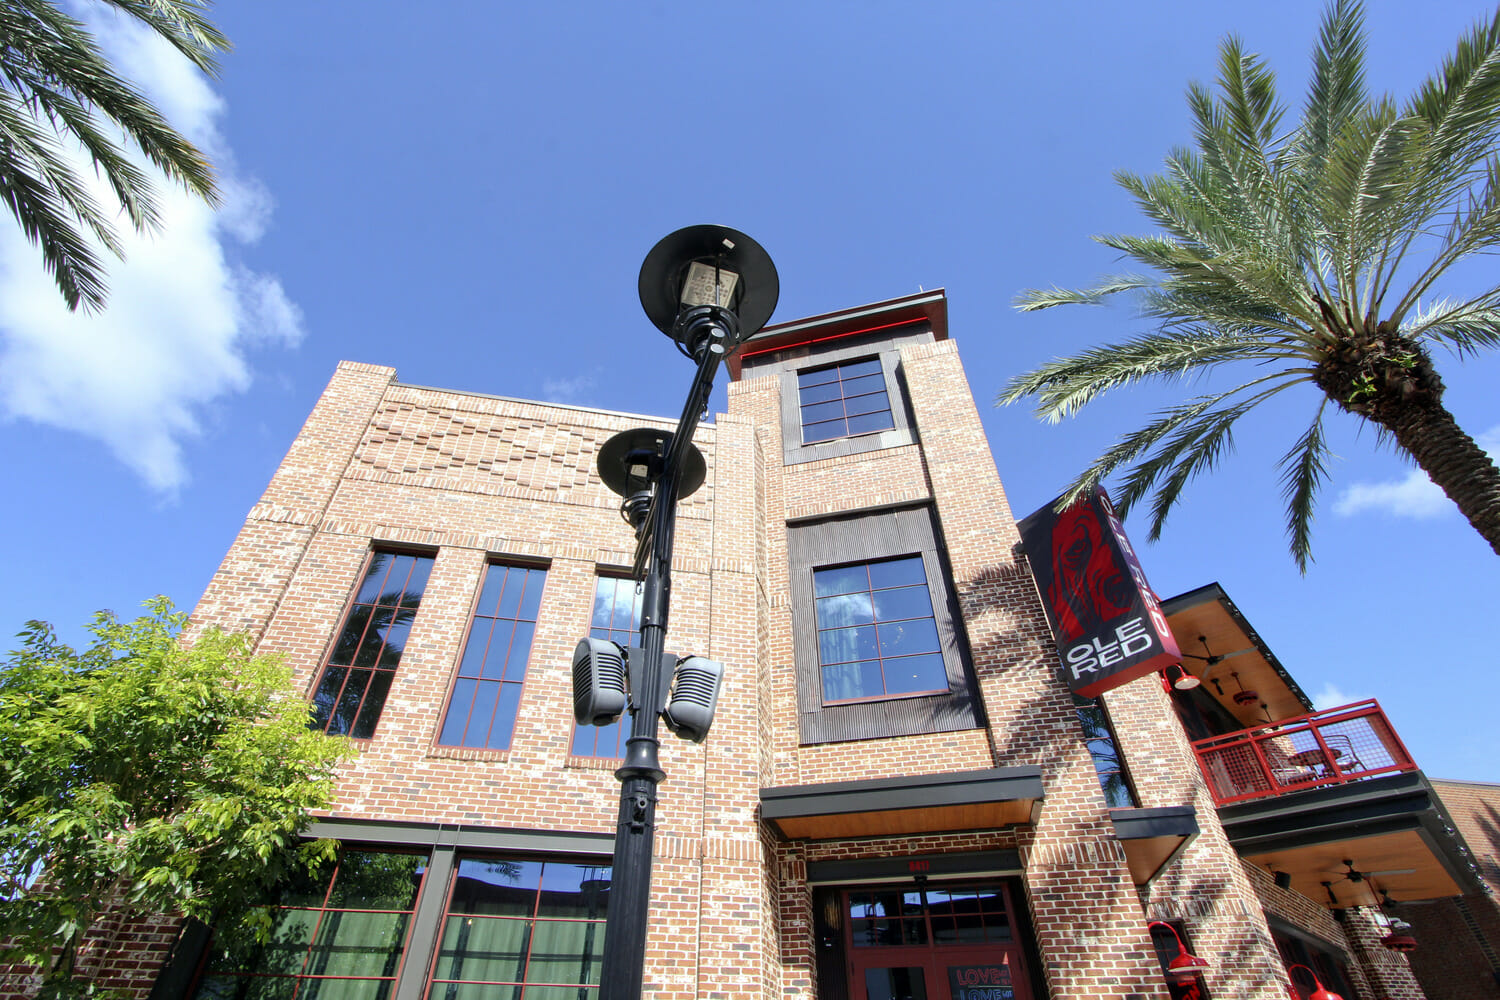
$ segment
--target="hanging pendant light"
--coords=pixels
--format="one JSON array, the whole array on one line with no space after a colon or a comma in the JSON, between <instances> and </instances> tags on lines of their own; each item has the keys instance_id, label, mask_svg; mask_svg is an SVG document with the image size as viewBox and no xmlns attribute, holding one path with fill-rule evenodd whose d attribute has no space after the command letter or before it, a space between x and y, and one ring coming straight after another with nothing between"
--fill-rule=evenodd
<instances>
[{"instance_id":1,"label":"hanging pendant light","mask_svg":"<svg viewBox=\"0 0 1500 1000\"><path fill-rule=\"evenodd\" d=\"M1312 979L1315 989L1308 995L1307 1000L1343 1000L1342 996L1326 989L1313 971L1305 965L1299 964L1294 964L1286 967L1290 978L1291 970L1298 968L1304 969Z\"/></svg>"},{"instance_id":2,"label":"hanging pendant light","mask_svg":"<svg viewBox=\"0 0 1500 1000\"><path fill-rule=\"evenodd\" d=\"M1179 664L1166 667L1163 671L1164 679L1173 689L1186 691L1200 686L1201 680L1189 672Z\"/></svg>"},{"instance_id":3,"label":"hanging pendant light","mask_svg":"<svg viewBox=\"0 0 1500 1000\"><path fill-rule=\"evenodd\" d=\"M1231 674L1240 690L1233 695L1234 702L1244 708L1258 703L1260 699L1258 692L1253 689L1245 689L1237 671L1233 671Z\"/></svg>"},{"instance_id":4,"label":"hanging pendant light","mask_svg":"<svg viewBox=\"0 0 1500 1000\"><path fill-rule=\"evenodd\" d=\"M1170 982L1188 982L1214 965L1211 961L1194 955L1187 950L1176 930L1171 924L1163 921L1151 921L1147 928L1164 927L1171 933L1177 945L1178 954L1168 962L1166 974Z\"/></svg>"}]
</instances>

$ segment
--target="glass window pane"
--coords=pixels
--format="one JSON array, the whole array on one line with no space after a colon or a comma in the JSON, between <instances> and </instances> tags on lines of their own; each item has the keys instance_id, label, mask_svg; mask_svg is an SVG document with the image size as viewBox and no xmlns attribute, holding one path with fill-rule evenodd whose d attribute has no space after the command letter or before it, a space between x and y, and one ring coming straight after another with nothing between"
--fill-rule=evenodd
<instances>
[{"instance_id":1,"label":"glass window pane","mask_svg":"<svg viewBox=\"0 0 1500 1000\"><path fill-rule=\"evenodd\" d=\"M823 700L829 702L858 698L867 696L861 685L862 674L859 663L848 663L822 668Z\"/></svg>"},{"instance_id":2,"label":"glass window pane","mask_svg":"<svg viewBox=\"0 0 1500 1000\"><path fill-rule=\"evenodd\" d=\"M486 567L480 596L474 614L490 617L495 617L501 593L506 581L506 566L492 564Z\"/></svg>"},{"instance_id":3,"label":"glass window pane","mask_svg":"<svg viewBox=\"0 0 1500 1000\"><path fill-rule=\"evenodd\" d=\"M826 630L819 633L820 662L826 666L849 661L874 658L881 655L875 626L860 626L850 628Z\"/></svg>"},{"instance_id":4,"label":"glass window pane","mask_svg":"<svg viewBox=\"0 0 1500 1000\"><path fill-rule=\"evenodd\" d=\"M525 589L517 614L518 619L534 622L537 620L545 582L545 570L535 568L525 569Z\"/></svg>"},{"instance_id":5,"label":"glass window pane","mask_svg":"<svg viewBox=\"0 0 1500 1000\"><path fill-rule=\"evenodd\" d=\"M364 578L354 599L356 603L374 603L386 581L393 556L389 553L377 552L372 555Z\"/></svg>"},{"instance_id":6,"label":"glass window pane","mask_svg":"<svg viewBox=\"0 0 1500 1000\"><path fill-rule=\"evenodd\" d=\"M459 669L459 676L477 677L482 674L491 631L495 624L493 620L485 618L474 618Z\"/></svg>"},{"instance_id":7,"label":"glass window pane","mask_svg":"<svg viewBox=\"0 0 1500 1000\"><path fill-rule=\"evenodd\" d=\"M855 398L879 393L883 396L886 391L886 384L883 375L878 372L872 374L844 379L842 385L843 397L851 401ZM867 412L867 408L862 408L857 412ZM852 404L849 412L856 412Z\"/></svg>"},{"instance_id":8,"label":"glass window pane","mask_svg":"<svg viewBox=\"0 0 1500 1000\"><path fill-rule=\"evenodd\" d=\"M602 955L603 925L597 922L583 921L539 920L534 924L527 978L534 982L561 984L580 984L597 979L597 966Z\"/></svg>"},{"instance_id":9,"label":"glass window pane","mask_svg":"<svg viewBox=\"0 0 1500 1000\"><path fill-rule=\"evenodd\" d=\"M840 379L848 380L881 372L881 364L879 358L867 358L842 364L839 369Z\"/></svg>"},{"instance_id":10,"label":"glass window pane","mask_svg":"<svg viewBox=\"0 0 1500 1000\"><path fill-rule=\"evenodd\" d=\"M830 381L815 385L804 385L799 388L799 404L804 405L840 399L842 395L840 383L836 381Z\"/></svg>"},{"instance_id":11,"label":"glass window pane","mask_svg":"<svg viewBox=\"0 0 1500 1000\"><path fill-rule=\"evenodd\" d=\"M811 425L826 421L842 419L846 413L842 399L828 401L801 406L801 421L804 426Z\"/></svg>"},{"instance_id":12,"label":"glass window pane","mask_svg":"<svg viewBox=\"0 0 1500 1000\"><path fill-rule=\"evenodd\" d=\"M429 556L412 557L413 561L410 573L405 586L406 604L415 607L425 592L425 587L427 583L434 560Z\"/></svg>"},{"instance_id":13,"label":"glass window pane","mask_svg":"<svg viewBox=\"0 0 1500 1000\"><path fill-rule=\"evenodd\" d=\"M869 589L869 577L867 567L862 564L854 566L819 569L814 571L814 592L816 597L824 597L842 594L865 592Z\"/></svg>"},{"instance_id":14,"label":"glass window pane","mask_svg":"<svg viewBox=\"0 0 1500 1000\"><path fill-rule=\"evenodd\" d=\"M384 640L384 632L394 618L395 609L388 607L376 607L370 615L368 624L353 660L353 666L364 667L374 666L378 660Z\"/></svg>"},{"instance_id":15,"label":"glass window pane","mask_svg":"<svg viewBox=\"0 0 1500 1000\"><path fill-rule=\"evenodd\" d=\"M328 731L342 736L349 733L368 682L371 671L350 669L328 725Z\"/></svg>"},{"instance_id":16,"label":"glass window pane","mask_svg":"<svg viewBox=\"0 0 1500 1000\"><path fill-rule=\"evenodd\" d=\"M872 433L893 428L894 424L889 408L877 412L857 415L852 415L847 419L848 433L852 435Z\"/></svg>"},{"instance_id":17,"label":"glass window pane","mask_svg":"<svg viewBox=\"0 0 1500 1000\"><path fill-rule=\"evenodd\" d=\"M466 914L529 916L532 912L535 886L539 883L542 863L535 861L483 858L464 858L459 861L450 912Z\"/></svg>"},{"instance_id":18,"label":"glass window pane","mask_svg":"<svg viewBox=\"0 0 1500 1000\"><path fill-rule=\"evenodd\" d=\"M576 865L559 862L546 862L543 869L537 914L544 917L558 917L600 919L604 916L611 868L603 866Z\"/></svg>"},{"instance_id":19,"label":"glass window pane","mask_svg":"<svg viewBox=\"0 0 1500 1000\"><path fill-rule=\"evenodd\" d=\"M462 745L462 735L466 728L475 695L477 680L460 677L455 683L445 717L439 740L440 745L453 746Z\"/></svg>"},{"instance_id":20,"label":"glass window pane","mask_svg":"<svg viewBox=\"0 0 1500 1000\"><path fill-rule=\"evenodd\" d=\"M938 634L934 621L931 617L877 625L879 639L878 656L888 657L937 652L940 648Z\"/></svg>"},{"instance_id":21,"label":"glass window pane","mask_svg":"<svg viewBox=\"0 0 1500 1000\"><path fill-rule=\"evenodd\" d=\"M505 569L506 583L499 600L495 614L499 618L516 619L526 588L526 570L507 566Z\"/></svg>"},{"instance_id":22,"label":"glass window pane","mask_svg":"<svg viewBox=\"0 0 1500 1000\"><path fill-rule=\"evenodd\" d=\"M490 726L488 738L484 745L493 749L508 749L517 715L519 700L523 685L506 682L500 685L499 697Z\"/></svg>"},{"instance_id":23,"label":"glass window pane","mask_svg":"<svg viewBox=\"0 0 1500 1000\"><path fill-rule=\"evenodd\" d=\"M449 917L445 925L433 976L434 980L462 980L519 983L524 982L530 927L528 920L455 915Z\"/></svg>"},{"instance_id":24,"label":"glass window pane","mask_svg":"<svg viewBox=\"0 0 1500 1000\"><path fill-rule=\"evenodd\" d=\"M814 442L842 437L847 435L847 423L842 419L813 424L805 424L803 436L805 442Z\"/></svg>"},{"instance_id":25,"label":"glass window pane","mask_svg":"<svg viewBox=\"0 0 1500 1000\"><path fill-rule=\"evenodd\" d=\"M347 850L341 855L328 906L351 909L408 910L414 906L418 887L427 862L427 855Z\"/></svg>"},{"instance_id":26,"label":"glass window pane","mask_svg":"<svg viewBox=\"0 0 1500 1000\"><path fill-rule=\"evenodd\" d=\"M489 650L479 676L497 680L504 676L506 661L515 627L513 622L503 619L497 619L490 634Z\"/></svg>"},{"instance_id":27,"label":"glass window pane","mask_svg":"<svg viewBox=\"0 0 1500 1000\"><path fill-rule=\"evenodd\" d=\"M378 666L394 669L398 664L409 634L411 625L411 614L403 609L385 631L384 646L380 654Z\"/></svg>"},{"instance_id":28,"label":"glass window pane","mask_svg":"<svg viewBox=\"0 0 1500 1000\"><path fill-rule=\"evenodd\" d=\"M871 587L878 590L901 586L916 585L926 586L927 581L922 557L917 555L895 559L891 559L870 563L868 569Z\"/></svg>"},{"instance_id":29,"label":"glass window pane","mask_svg":"<svg viewBox=\"0 0 1500 1000\"><path fill-rule=\"evenodd\" d=\"M325 672L313 697L315 728L320 729L326 728L332 716L334 707L347 673L347 669L342 667L328 667Z\"/></svg>"},{"instance_id":30,"label":"glass window pane","mask_svg":"<svg viewBox=\"0 0 1500 1000\"><path fill-rule=\"evenodd\" d=\"M478 682L474 693L473 704L462 744L467 747L480 748L486 746L495 712L496 701L503 686L499 681L483 680Z\"/></svg>"},{"instance_id":31,"label":"glass window pane","mask_svg":"<svg viewBox=\"0 0 1500 1000\"><path fill-rule=\"evenodd\" d=\"M533 622L518 622L510 642L504 675L506 680L519 682L524 679L535 627Z\"/></svg>"},{"instance_id":32,"label":"glass window pane","mask_svg":"<svg viewBox=\"0 0 1500 1000\"><path fill-rule=\"evenodd\" d=\"M848 594L818 599L816 603L816 620L819 628L830 628L872 623L874 619L874 610L870 595L866 594Z\"/></svg>"},{"instance_id":33,"label":"glass window pane","mask_svg":"<svg viewBox=\"0 0 1500 1000\"><path fill-rule=\"evenodd\" d=\"M372 737L394 676L393 671L383 670L372 671L366 690L364 699L349 733L353 739L367 739ZM356 670L355 674L364 673Z\"/></svg>"},{"instance_id":34,"label":"glass window pane","mask_svg":"<svg viewBox=\"0 0 1500 1000\"><path fill-rule=\"evenodd\" d=\"M823 384L831 382L837 382L840 376L840 370L838 366L827 367L799 372L798 377L799 388Z\"/></svg>"},{"instance_id":35,"label":"glass window pane","mask_svg":"<svg viewBox=\"0 0 1500 1000\"><path fill-rule=\"evenodd\" d=\"M883 622L924 618L931 619L933 614L929 591L925 585L911 587L905 587L888 590L876 591L873 596L876 620Z\"/></svg>"},{"instance_id":36,"label":"glass window pane","mask_svg":"<svg viewBox=\"0 0 1500 1000\"><path fill-rule=\"evenodd\" d=\"M347 665L352 662L359 648L373 609L365 605L356 605L350 612L329 659L332 664Z\"/></svg>"},{"instance_id":37,"label":"glass window pane","mask_svg":"<svg viewBox=\"0 0 1500 1000\"><path fill-rule=\"evenodd\" d=\"M941 654L902 657L884 660L886 694L947 690L949 686Z\"/></svg>"},{"instance_id":38,"label":"glass window pane","mask_svg":"<svg viewBox=\"0 0 1500 1000\"><path fill-rule=\"evenodd\" d=\"M327 914L320 925L317 940L312 948L305 975L370 977L386 977L395 975L405 937L408 915L404 913L348 912L333 912Z\"/></svg>"}]
</instances>

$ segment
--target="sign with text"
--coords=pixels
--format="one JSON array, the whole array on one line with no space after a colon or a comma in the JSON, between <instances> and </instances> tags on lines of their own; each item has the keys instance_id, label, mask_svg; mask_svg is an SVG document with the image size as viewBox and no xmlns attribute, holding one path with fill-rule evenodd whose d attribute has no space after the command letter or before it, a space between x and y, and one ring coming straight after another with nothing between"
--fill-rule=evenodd
<instances>
[{"instance_id":1,"label":"sign with text","mask_svg":"<svg viewBox=\"0 0 1500 1000\"><path fill-rule=\"evenodd\" d=\"M1015 1000L1010 968L1004 963L983 963L947 967L951 1000Z\"/></svg>"},{"instance_id":2,"label":"sign with text","mask_svg":"<svg viewBox=\"0 0 1500 1000\"><path fill-rule=\"evenodd\" d=\"M1051 502L1019 522L1023 546L1052 628L1070 691L1088 698L1181 661L1180 653L1156 596L1149 585L1135 553L1103 488L1096 489L1059 514Z\"/></svg>"}]
</instances>

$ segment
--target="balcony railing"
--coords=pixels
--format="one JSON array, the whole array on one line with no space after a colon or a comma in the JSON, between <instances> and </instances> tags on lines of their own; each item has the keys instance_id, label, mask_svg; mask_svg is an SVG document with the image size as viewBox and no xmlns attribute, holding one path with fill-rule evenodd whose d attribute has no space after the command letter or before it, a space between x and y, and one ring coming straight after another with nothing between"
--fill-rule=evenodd
<instances>
[{"instance_id":1,"label":"balcony railing","mask_svg":"<svg viewBox=\"0 0 1500 1000\"><path fill-rule=\"evenodd\" d=\"M1280 721L1203 740L1193 744L1201 768L1217 806L1308 789L1347 783L1385 774L1415 770L1416 765L1375 700L1370 700Z\"/></svg>"}]
</instances>

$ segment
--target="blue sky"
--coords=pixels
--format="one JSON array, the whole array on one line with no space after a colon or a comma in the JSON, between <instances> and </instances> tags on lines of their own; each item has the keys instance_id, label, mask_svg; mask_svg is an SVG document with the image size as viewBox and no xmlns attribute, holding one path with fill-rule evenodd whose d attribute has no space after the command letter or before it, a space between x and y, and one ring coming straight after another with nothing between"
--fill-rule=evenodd
<instances>
[{"instance_id":1,"label":"blue sky","mask_svg":"<svg viewBox=\"0 0 1500 1000\"><path fill-rule=\"evenodd\" d=\"M988 403L1008 376L1049 357L1144 329L1127 306L1018 315L1008 304L1022 287L1083 283L1115 265L1089 234L1145 229L1111 172L1152 170L1189 135L1183 92L1189 80L1212 81L1219 37L1236 31L1277 69L1288 104L1298 106L1319 13L1316 3L1014 3L496 4L488 2L327 4L264 0L221 5L217 20L237 46L210 82L114 27L106 32L114 53L218 162L228 197L218 216L180 196L166 199L170 228L113 271L114 304L101 317L69 317L11 222L0 223L0 439L10 472L0 505L10 536L0 630L14 634L28 618L53 620L71 638L95 608L129 614L158 591L191 608L340 358L389 364L409 383L676 416L692 372L641 312L634 289L640 260L659 237L684 225L713 221L744 230L768 248L781 273L782 297L773 323L940 286L1014 512L1023 516L1055 495L1079 467L1168 395L1143 389L1057 427ZM1146 571L1163 597L1218 580L1306 690L1332 704L1376 696L1428 774L1500 781L1489 703L1497 559L1444 499L1425 497L1421 478L1347 418L1335 419L1337 461L1317 519L1313 569L1301 577L1286 552L1274 462L1315 407L1309 392L1248 423L1225 470L1191 486L1162 543L1141 546ZM1404 97L1487 9L1476 2L1382 3L1369 16L1371 83ZM1460 364L1442 357L1449 406L1469 432L1500 445L1495 357Z\"/></svg>"}]
</instances>

